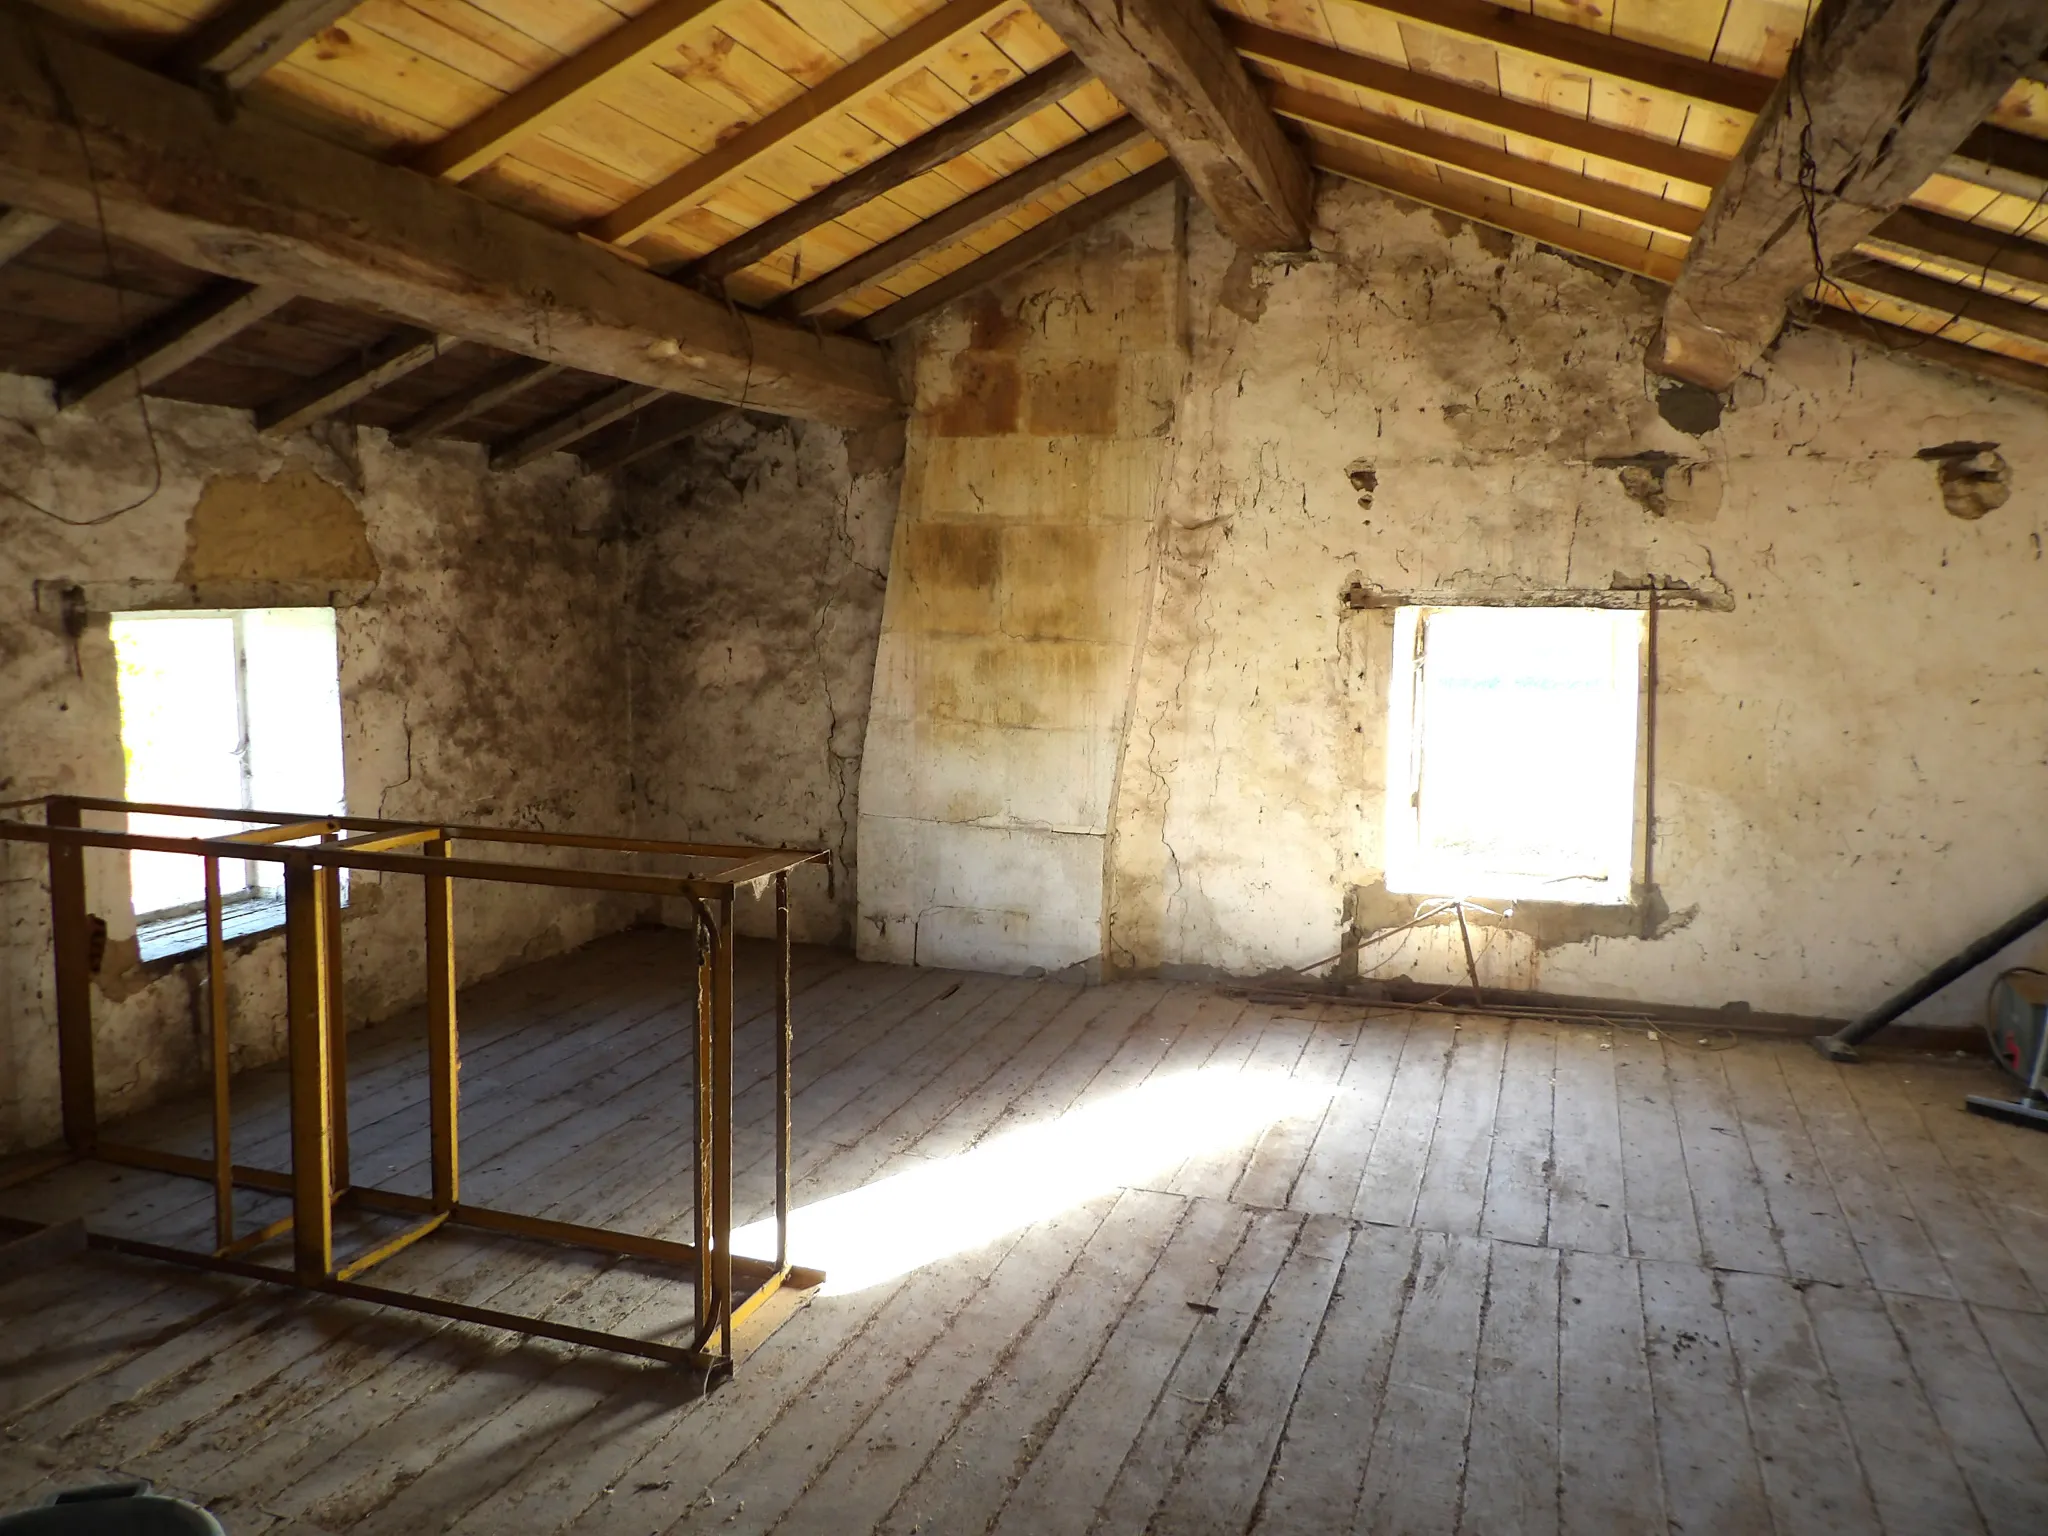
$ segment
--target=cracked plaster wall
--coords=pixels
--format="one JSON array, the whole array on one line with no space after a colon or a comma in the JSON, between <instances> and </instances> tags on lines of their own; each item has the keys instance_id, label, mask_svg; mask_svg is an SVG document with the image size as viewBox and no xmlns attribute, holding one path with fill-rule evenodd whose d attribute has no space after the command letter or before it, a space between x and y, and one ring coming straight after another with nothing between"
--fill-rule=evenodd
<instances>
[{"instance_id":1,"label":"cracked plaster wall","mask_svg":"<svg viewBox=\"0 0 2048 1536\"><path fill-rule=\"evenodd\" d=\"M1149 540L1184 368L1179 200L1158 195L1055 256L938 317L913 343L914 408L879 649L861 798L858 952L865 958L1012 971L1100 970L1105 854L1126 705L1149 574Z\"/></svg>"},{"instance_id":2,"label":"cracked plaster wall","mask_svg":"<svg viewBox=\"0 0 2048 1536\"><path fill-rule=\"evenodd\" d=\"M1353 186L1324 184L1313 261L1252 263L1195 213L1187 263L1193 358L1161 506L1157 563L1116 806L1108 936L1113 969L1204 968L1243 974L1306 966L1344 950L1347 893L1379 881L1391 615L1341 601L1350 583L1452 600L1544 590L1597 589L1649 572L1727 594L1731 612L1666 611L1661 622L1655 879L1670 910L1657 936L1549 943L1494 929L1478 935L1485 984L1821 1014L1854 1014L2040 894L2048 863L2048 704L2042 542L2048 514L2048 440L2040 401L1893 359L1828 333L1793 333L1738 389L1718 428L1692 438L1662 421L1642 361L1662 290ZM1915 451L1960 440L2003 445L2013 492L1979 522L1948 515L1936 469ZM1454 925L1363 945L1356 960L1367 974L1458 981L1465 968ZM1968 1019L1982 1004L1981 976L1950 990L1924 1016ZM1499 772L1515 772L1515 743L1501 743ZM1640 466L1678 462L1654 487Z\"/></svg>"},{"instance_id":3,"label":"cracked plaster wall","mask_svg":"<svg viewBox=\"0 0 2048 1536\"><path fill-rule=\"evenodd\" d=\"M851 945L863 749L902 463L901 427L853 433L802 422L735 416L660 461L621 491L636 536L634 622L637 799L643 836L830 848L833 869L805 868L791 876L792 931L799 941ZM741 898L741 931L772 933L772 905Z\"/></svg>"},{"instance_id":4,"label":"cracked plaster wall","mask_svg":"<svg viewBox=\"0 0 2048 1536\"><path fill-rule=\"evenodd\" d=\"M511 476L487 474L478 448L450 443L400 452L378 432L262 439L240 413L153 401L163 488L143 506L97 528L68 528L8 500L0 511L0 799L62 791L119 797L123 774L113 660L103 613L123 607L322 601L337 593L347 799L358 814L610 830L629 828L634 810L620 741L630 739L624 619L627 565L609 485L558 455ZM111 1115L145 1104L203 1069L199 965L139 965L120 855L89 859L90 908L108 920L111 940L94 992L101 1111ZM0 846L0 1151L48 1142L58 1132L46 869L39 847ZM54 415L44 384L0 377L0 482L77 519L127 504L149 488L149 457L133 410L95 421ZM636 918L635 899L471 883L457 886L459 964L465 981L578 944ZM357 878L343 928L350 1021L389 1017L424 996L419 885L406 877ZM237 1067L273 1059L282 1052L282 937L266 935L231 946L232 1033ZM79 582L98 613L73 651L47 589L38 613L36 582Z\"/></svg>"}]
</instances>

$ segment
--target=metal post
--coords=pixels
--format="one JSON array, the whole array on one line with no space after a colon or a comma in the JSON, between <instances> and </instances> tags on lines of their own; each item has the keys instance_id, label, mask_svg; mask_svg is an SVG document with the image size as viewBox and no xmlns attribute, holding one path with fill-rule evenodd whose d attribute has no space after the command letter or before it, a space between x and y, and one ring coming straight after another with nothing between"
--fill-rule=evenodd
<instances>
[{"instance_id":1,"label":"metal post","mask_svg":"<svg viewBox=\"0 0 2048 1536\"><path fill-rule=\"evenodd\" d=\"M288 855L285 865L288 1056L290 1084L293 1225L295 1270L302 1283L330 1278L333 1269L329 1059L326 1036L326 954L323 939L319 872L306 854Z\"/></svg>"},{"instance_id":2,"label":"metal post","mask_svg":"<svg viewBox=\"0 0 2048 1536\"><path fill-rule=\"evenodd\" d=\"M791 1209L793 1020L792 1015L791 960L788 884L786 872L775 875L776 927L776 992L777 1014L776 1055L777 1092L776 1097L776 1266L779 1272L789 1267L788 1229Z\"/></svg>"},{"instance_id":3,"label":"metal post","mask_svg":"<svg viewBox=\"0 0 2048 1536\"><path fill-rule=\"evenodd\" d=\"M432 874L424 879L428 981L430 1110L433 1198L437 1209L450 1211L459 1200L459 1064L452 879ZM423 851L429 857L447 859L451 850L447 838L425 843Z\"/></svg>"},{"instance_id":4,"label":"metal post","mask_svg":"<svg viewBox=\"0 0 2048 1536\"><path fill-rule=\"evenodd\" d=\"M696 948L694 1098L695 1108L693 1179L694 1228L696 1259L696 1344L701 1348L709 1339L714 1321L712 1251L712 1206L711 1191L715 1111L712 1104L713 944L708 913L697 903L695 929Z\"/></svg>"},{"instance_id":5,"label":"metal post","mask_svg":"<svg viewBox=\"0 0 2048 1536\"><path fill-rule=\"evenodd\" d=\"M717 903L717 947L713 977L714 1015L713 1047L714 1125L713 1160L713 1218L716 1247L713 1281L716 1288L721 1355L732 1356L733 1267L732 1242L732 1158L734 987L734 900L727 893Z\"/></svg>"},{"instance_id":6,"label":"metal post","mask_svg":"<svg viewBox=\"0 0 2048 1536\"><path fill-rule=\"evenodd\" d=\"M96 1143L96 1086L92 1030L91 938L86 893L83 847L52 842L49 846L49 882L52 917L61 1109L65 1139L74 1152L87 1155ZM76 797L58 795L46 800L46 825L55 828L81 828L81 810Z\"/></svg>"},{"instance_id":7,"label":"metal post","mask_svg":"<svg viewBox=\"0 0 2048 1536\"><path fill-rule=\"evenodd\" d=\"M337 866L319 870L322 911L322 933L330 1111L331 1185L335 1191L345 1191L351 1184L350 1166L346 1028L343 987L345 977L341 927L341 871Z\"/></svg>"},{"instance_id":8,"label":"metal post","mask_svg":"<svg viewBox=\"0 0 2048 1536\"><path fill-rule=\"evenodd\" d=\"M231 1136L230 1052L226 962L219 859L210 854L203 859L205 913L207 933L207 987L212 1059L212 1139L216 1248L225 1249L235 1242L234 1195Z\"/></svg>"}]
</instances>

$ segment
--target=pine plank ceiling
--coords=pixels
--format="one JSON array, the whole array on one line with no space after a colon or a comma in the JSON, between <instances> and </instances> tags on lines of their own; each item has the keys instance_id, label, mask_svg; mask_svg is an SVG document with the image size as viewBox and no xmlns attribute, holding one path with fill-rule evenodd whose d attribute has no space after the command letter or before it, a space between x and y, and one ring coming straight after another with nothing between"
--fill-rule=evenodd
<instances>
[{"instance_id":1,"label":"pine plank ceiling","mask_svg":"<svg viewBox=\"0 0 2048 1536\"><path fill-rule=\"evenodd\" d=\"M882 337L1016 260L1172 177L1167 151L1022 0L238 0L46 0L44 7L125 58L190 76L195 58L235 90L243 113L286 120L356 152L438 177L653 272L820 331ZM1660 281L1674 280L1714 190L1808 25L1805 0L1223 0L1214 21L1311 164ZM77 227L1 220L0 340L10 370L56 378L92 406L122 397L121 365L156 356L148 393L250 408L275 426L338 411L369 425L494 442L506 464L561 446L608 466L714 420L719 408L404 326L398 317L281 293L248 295L148 251ZM2048 364L2048 72L2037 67L2007 90L1986 123L1810 299L1880 338L1984 355L1990 371L2027 383Z\"/></svg>"}]
</instances>

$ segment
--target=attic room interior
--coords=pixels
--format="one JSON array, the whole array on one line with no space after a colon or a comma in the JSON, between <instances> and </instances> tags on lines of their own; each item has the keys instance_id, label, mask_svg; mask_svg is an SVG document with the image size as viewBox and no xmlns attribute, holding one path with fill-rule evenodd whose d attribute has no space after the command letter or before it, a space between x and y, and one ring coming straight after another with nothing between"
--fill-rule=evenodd
<instances>
[{"instance_id":1,"label":"attic room interior","mask_svg":"<svg viewBox=\"0 0 2048 1536\"><path fill-rule=\"evenodd\" d=\"M2037 1533L2048 1529L2048 565L2048 5L1998 0L0 0L0 1532L1463 1533Z\"/></svg>"}]
</instances>

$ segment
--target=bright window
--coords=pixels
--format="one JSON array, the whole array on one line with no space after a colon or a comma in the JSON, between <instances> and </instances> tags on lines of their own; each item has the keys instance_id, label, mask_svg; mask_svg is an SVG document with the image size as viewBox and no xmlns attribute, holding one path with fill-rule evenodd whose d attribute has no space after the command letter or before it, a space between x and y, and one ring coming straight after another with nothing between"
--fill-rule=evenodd
<instances>
[{"instance_id":1,"label":"bright window","mask_svg":"<svg viewBox=\"0 0 2048 1536\"><path fill-rule=\"evenodd\" d=\"M115 614L110 627L116 655L128 800L323 815L344 812L341 721L334 612L321 607ZM131 853L132 906L142 929L144 959L178 946L182 931L173 920L194 911L204 900L201 861L174 854ZM272 862L223 860L222 894L244 909L229 930L244 932L270 925L280 892L281 866ZM135 815L132 831L199 837L239 828L239 822Z\"/></svg>"},{"instance_id":2,"label":"bright window","mask_svg":"<svg viewBox=\"0 0 2048 1536\"><path fill-rule=\"evenodd\" d=\"M1561 608L1409 608L1397 610L1387 806L1387 886L1391 891L1442 896L1498 897L1588 903L1622 903L1630 900L1634 842L1641 613Z\"/></svg>"}]
</instances>

